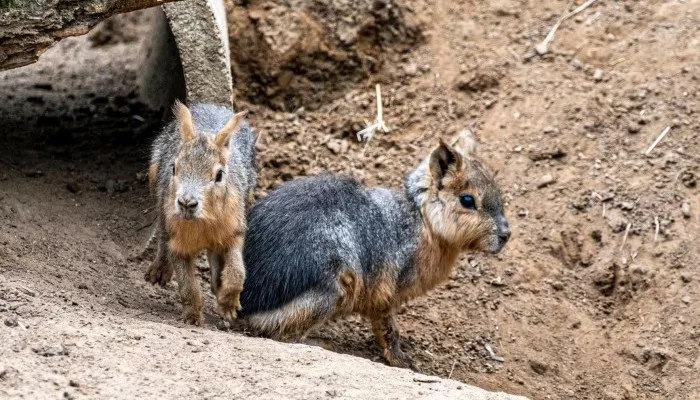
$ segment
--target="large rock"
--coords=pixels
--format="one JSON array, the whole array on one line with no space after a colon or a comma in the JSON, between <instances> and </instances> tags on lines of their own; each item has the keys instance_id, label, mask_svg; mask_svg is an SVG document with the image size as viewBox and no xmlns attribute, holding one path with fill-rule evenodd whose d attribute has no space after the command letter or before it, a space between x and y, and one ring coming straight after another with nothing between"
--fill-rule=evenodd
<instances>
[{"instance_id":1,"label":"large rock","mask_svg":"<svg viewBox=\"0 0 700 400\"><path fill-rule=\"evenodd\" d=\"M1 0L0 5L0 71L30 64L36 62L41 54L59 40L66 37L86 34L97 23L113 15L160 5L174 0L75 0L71 1L51 0Z\"/></svg>"},{"instance_id":2,"label":"large rock","mask_svg":"<svg viewBox=\"0 0 700 400\"><path fill-rule=\"evenodd\" d=\"M232 102L232 82L226 14L223 0L187 0L179 2L171 3L163 6L178 47L186 84L187 94L187 100L192 101L201 100L230 106Z\"/></svg>"},{"instance_id":3,"label":"large rock","mask_svg":"<svg viewBox=\"0 0 700 400\"><path fill-rule=\"evenodd\" d=\"M0 129L0 140L6 135L11 136L39 138L44 135L54 137L60 143L73 143L88 137L97 137L104 131L125 138L138 135L158 126L162 116L166 116L175 98L184 98L184 79L176 46L163 11L158 7L114 16L95 27L88 35L66 38L47 51L38 62L24 67L0 72L0 121L5 129Z\"/></svg>"}]
</instances>

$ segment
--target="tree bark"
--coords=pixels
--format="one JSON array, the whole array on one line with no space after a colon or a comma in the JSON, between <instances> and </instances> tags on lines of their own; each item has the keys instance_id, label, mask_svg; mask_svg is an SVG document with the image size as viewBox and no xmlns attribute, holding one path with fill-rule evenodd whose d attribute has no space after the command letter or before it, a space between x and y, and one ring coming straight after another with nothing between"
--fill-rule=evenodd
<instances>
[{"instance_id":1,"label":"tree bark","mask_svg":"<svg viewBox=\"0 0 700 400\"><path fill-rule=\"evenodd\" d=\"M0 0L0 71L23 66L36 62L41 54L59 40L65 37L85 34L95 25L101 21L113 15L160 5L177 0Z\"/></svg>"}]
</instances>

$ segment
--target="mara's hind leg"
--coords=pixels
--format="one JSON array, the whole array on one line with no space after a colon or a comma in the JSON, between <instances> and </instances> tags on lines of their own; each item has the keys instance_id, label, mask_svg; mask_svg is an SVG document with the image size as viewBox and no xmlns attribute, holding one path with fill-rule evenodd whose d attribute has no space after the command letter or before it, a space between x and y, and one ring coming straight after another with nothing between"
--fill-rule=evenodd
<instances>
[{"instance_id":1,"label":"mara's hind leg","mask_svg":"<svg viewBox=\"0 0 700 400\"><path fill-rule=\"evenodd\" d=\"M289 303L277 309L256 313L247 317L247 323L256 333L279 340L288 341L303 341L311 330L333 317L336 312L335 307L338 301L338 294L327 291L310 291L298 297Z\"/></svg>"},{"instance_id":2,"label":"mara's hind leg","mask_svg":"<svg viewBox=\"0 0 700 400\"><path fill-rule=\"evenodd\" d=\"M163 287L172 279L173 273L173 268L168 259L168 238L161 217L159 217L157 223L155 231L155 238L157 242L157 248L155 257L144 275L144 279L152 284L157 284Z\"/></svg>"},{"instance_id":3,"label":"mara's hind leg","mask_svg":"<svg viewBox=\"0 0 700 400\"><path fill-rule=\"evenodd\" d=\"M372 326L376 341L382 351L382 355L390 366L405 368L413 368L412 362L400 349L400 336L393 312L372 318Z\"/></svg>"}]
</instances>

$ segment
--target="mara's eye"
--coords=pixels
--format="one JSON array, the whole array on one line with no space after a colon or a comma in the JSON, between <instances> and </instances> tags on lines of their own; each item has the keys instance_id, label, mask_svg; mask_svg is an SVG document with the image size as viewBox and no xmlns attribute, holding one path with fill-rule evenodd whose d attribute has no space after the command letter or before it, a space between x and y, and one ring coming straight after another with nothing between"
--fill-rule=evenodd
<instances>
[{"instance_id":1,"label":"mara's eye","mask_svg":"<svg viewBox=\"0 0 700 400\"><path fill-rule=\"evenodd\" d=\"M224 171L220 169L217 173L215 178L215 182L221 182L223 178Z\"/></svg>"},{"instance_id":2,"label":"mara's eye","mask_svg":"<svg viewBox=\"0 0 700 400\"><path fill-rule=\"evenodd\" d=\"M175 164L173 164L175 163L171 164L171 169L172 175L175 175Z\"/></svg>"},{"instance_id":3,"label":"mara's eye","mask_svg":"<svg viewBox=\"0 0 700 400\"><path fill-rule=\"evenodd\" d=\"M471 195L463 195L459 198L462 206L467 209L476 209L476 203L474 197Z\"/></svg>"}]
</instances>

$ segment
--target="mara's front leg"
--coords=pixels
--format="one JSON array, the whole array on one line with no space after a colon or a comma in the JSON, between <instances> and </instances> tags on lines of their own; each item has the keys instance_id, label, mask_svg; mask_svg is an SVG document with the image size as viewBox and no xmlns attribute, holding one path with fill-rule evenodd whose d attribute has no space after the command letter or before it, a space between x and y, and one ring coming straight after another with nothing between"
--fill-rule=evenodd
<instances>
[{"instance_id":1,"label":"mara's front leg","mask_svg":"<svg viewBox=\"0 0 700 400\"><path fill-rule=\"evenodd\" d=\"M147 282L165 287L171 279L173 275L173 269L168 259L168 237L162 222L161 224L162 217L159 217L157 223L156 228L153 234L157 244L156 255L146 272L144 277Z\"/></svg>"},{"instance_id":2,"label":"mara's front leg","mask_svg":"<svg viewBox=\"0 0 700 400\"><path fill-rule=\"evenodd\" d=\"M183 310L182 317L186 323L193 324L198 326L202 324L203 316L203 301L201 291L197 279L195 271L195 266L192 257L171 253L170 258L171 263L176 274Z\"/></svg>"},{"instance_id":3,"label":"mara's front leg","mask_svg":"<svg viewBox=\"0 0 700 400\"><path fill-rule=\"evenodd\" d=\"M243 235L236 239L234 246L230 249L219 254L217 258L222 262L221 268L218 279L218 289L215 294L217 301L217 309L220 315L229 322L237 318L237 311L241 308L240 303L240 295L243 289L245 278L245 271L242 254Z\"/></svg>"},{"instance_id":4,"label":"mara's front leg","mask_svg":"<svg viewBox=\"0 0 700 400\"><path fill-rule=\"evenodd\" d=\"M382 356L391 366L405 368L413 368L412 362L400 349L400 337L393 312L372 318L372 326L376 341L382 351Z\"/></svg>"}]
</instances>

